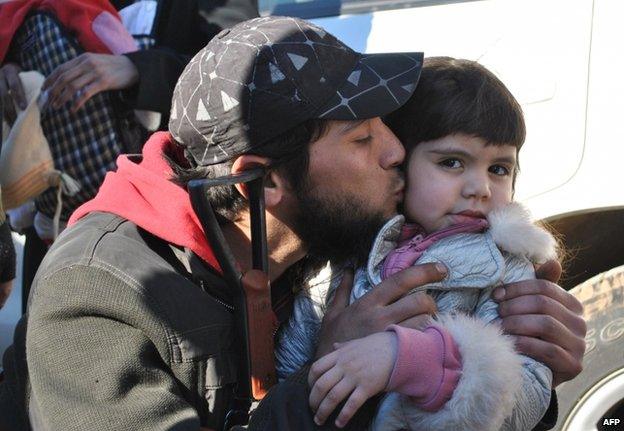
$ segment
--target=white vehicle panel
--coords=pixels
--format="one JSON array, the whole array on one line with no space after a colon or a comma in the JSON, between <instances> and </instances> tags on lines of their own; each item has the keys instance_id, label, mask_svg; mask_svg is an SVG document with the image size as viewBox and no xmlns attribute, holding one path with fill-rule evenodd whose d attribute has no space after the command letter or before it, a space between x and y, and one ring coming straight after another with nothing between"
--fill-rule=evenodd
<instances>
[{"instance_id":1,"label":"white vehicle panel","mask_svg":"<svg viewBox=\"0 0 624 431\"><path fill-rule=\"evenodd\" d=\"M592 36L587 120L586 143L582 161L574 177L563 186L554 191L533 197L528 200L529 205L540 212L534 210L535 215L545 217L563 213L576 212L592 209L624 207L624 169L621 165L624 160L624 81L621 74L624 69L624 58L621 54L624 50L624 28L621 21L624 16L624 2L609 0L595 0L594 5L594 23Z\"/></svg>"}]
</instances>

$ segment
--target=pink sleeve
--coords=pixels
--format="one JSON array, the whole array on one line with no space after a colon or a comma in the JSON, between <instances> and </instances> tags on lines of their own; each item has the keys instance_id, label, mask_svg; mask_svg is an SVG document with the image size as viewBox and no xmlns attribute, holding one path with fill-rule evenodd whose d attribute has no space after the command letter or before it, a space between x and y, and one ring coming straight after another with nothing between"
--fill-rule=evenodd
<instances>
[{"instance_id":1,"label":"pink sleeve","mask_svg":"<svg viewBox=\"0 0 624 431\"><path fill-rule=\"evenodd\" d=\"M422 331L406 328L396 325L391 325L385 330L395 332L397 339L397 355L394 366L386 391L393 391L412 397L416 405L420 408L427 411L437 411L450 399L461 375L461 355L451 335L444 329L438 326L429 326Z\"/></svg>"}]
</instances>

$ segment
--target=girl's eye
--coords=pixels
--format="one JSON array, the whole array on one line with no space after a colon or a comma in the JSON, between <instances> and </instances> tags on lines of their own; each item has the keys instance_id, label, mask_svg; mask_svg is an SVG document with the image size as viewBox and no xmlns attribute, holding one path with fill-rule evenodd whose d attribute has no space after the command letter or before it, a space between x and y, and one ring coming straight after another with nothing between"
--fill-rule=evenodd
<instances>
[{"instance_id":1,"label":"girl's eye","mask_svg":"<svg viewBox=\"0 0 624 431\"><path fill-rule=\"evenodd\" d=\"M510 169L504 166L500 165L494 165L489 167L489 172L500 176L506 176L510 174Z\"/></svg>"},{"instance_id":2,"label":"girl's eye","mask_svg":"<svg viewBox=\"0 0 624 431\"><path fill-rule=\"evenodd\" d=\"M455 158L450 158L442 160L438 163L439 165L444 167L453 169L457 169L462 167L462 164L460 160Z\"/></svg>"}]
</instances>

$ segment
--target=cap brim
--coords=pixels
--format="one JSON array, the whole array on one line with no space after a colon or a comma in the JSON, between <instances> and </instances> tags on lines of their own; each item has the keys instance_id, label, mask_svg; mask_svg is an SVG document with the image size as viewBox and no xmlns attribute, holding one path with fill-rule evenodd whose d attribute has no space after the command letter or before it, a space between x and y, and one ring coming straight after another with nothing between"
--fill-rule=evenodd
<instances>
[{"instance_id":1,"label":"cap brim","mask_svg":"<svg viewBox=\"0 0 624 431\"><path fill-rule=\"evenodd\" d=\"M319 111L318 118L336 120L360 120L387 115L402 106L412 95L416 87L421 72L423 61L423 53L386 53L382 54L363 54L343 85L338 89L336 93Z\"/></svg>"}]
</instances>

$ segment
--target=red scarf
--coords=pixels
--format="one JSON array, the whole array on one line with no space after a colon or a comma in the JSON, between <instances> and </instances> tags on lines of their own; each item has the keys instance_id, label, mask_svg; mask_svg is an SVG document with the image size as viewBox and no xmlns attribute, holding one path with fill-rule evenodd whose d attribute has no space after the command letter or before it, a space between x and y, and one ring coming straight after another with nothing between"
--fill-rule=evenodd
<instances>
[{"instance_id":1,"label":"red scarf","mask_svg":"<svg viewBox=\"0 0 624 431\"><path fill-rule=\"evenodd\" d=\"M120 21L118 13L108 0L15 0L0 4L0 65L4 60L14 35L23 22L28 13L34 10L46 11L54 14L63 25L75 34L81 46L88 52L111 54L111 50L100 39L94 32L92 27L94 19L103 12L108 12Z\"/></svg>"},{"instance_id":2,"label":"red scarf","mask_svg":"<svg viewBox=\"0 0 624 431\"><path fill-rule=\"evenodd\" d=\"M216 270L221 271L213 252L209 246L198 218L192 208L188 191L169 180L172 175L172 170L162 155L166 154L175 160L182 160L182 150L174 143L170 134L166 132L158 132L153 134L143 147L143 159L138 163L134 163L124 154L117 159L117 172L108 172L98 193L95 197L78 208L72 215L69 221L70 226L90 212L100 211L112 213L131 221L152 234L170 243L190 249Z\"/></svg>"}]
</instances>

